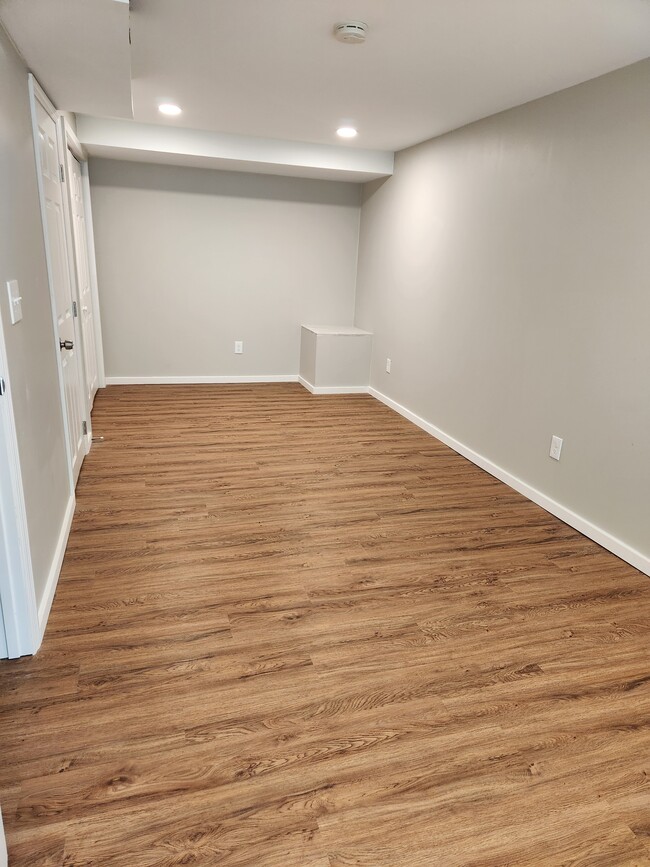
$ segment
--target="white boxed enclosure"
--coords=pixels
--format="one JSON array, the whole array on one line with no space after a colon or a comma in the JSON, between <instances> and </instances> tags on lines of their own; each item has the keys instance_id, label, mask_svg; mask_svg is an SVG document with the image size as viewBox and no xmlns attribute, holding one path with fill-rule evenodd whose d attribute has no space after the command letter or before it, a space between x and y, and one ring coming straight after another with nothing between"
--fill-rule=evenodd
<instances>
[{"instance_id":1,"label":"white boxed enclosure","mask_svg":"<svg viewBox=\"0 0 650 867\"><path fill-rule=\"evenodd\" d=\"M365 393L368 389L371 354L372 333L353 326L315 326L303 325L301 335L300 382L314 394L343 393Z\"/></svg>"}]
</instances>

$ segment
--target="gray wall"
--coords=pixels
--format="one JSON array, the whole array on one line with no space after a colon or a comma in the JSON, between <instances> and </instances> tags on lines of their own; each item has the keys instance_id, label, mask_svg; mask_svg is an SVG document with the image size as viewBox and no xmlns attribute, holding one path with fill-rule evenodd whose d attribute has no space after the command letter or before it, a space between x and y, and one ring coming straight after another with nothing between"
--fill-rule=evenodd
<instances>
[{"instance_id":1,"label":"gray wall","mask_svg":"<svg viewBox=\"0 0 650 867\"><path fill-rule=\"evenodd\" d=\"M69 494L63 422L60 405L55 343L47 278L44 244L40 215L29 105L27 71L0 27L0 234L0 301L17 429L37 602L41 600L61 529ZM14 326L10 324L6 280L18 279L23 299L23 320Z\"/></svg>"},{"instance_id":2,"label":"gray wall","mask_svg":"<svg viewBox=\"0 0 650 867\"><path fill-rule=\"evenodd\" d=\"M94 159L89 166L106 368L107 377L142 376L245 376L298 374L301 324L351 324L353 316L361 188L350 184ZM244 355L234 355L234 340L244 340Z\"/></svg>"},{"instance_id":3,"label":"gray wall","mask_svg":"<svg viewBox=\"0 0 650 867\"><path fill-rule=\"evenodd\" d=\"M394 178L365 187L361 224L356 324L375 333L371 383L379 390L485 457L647 556L650 550L650 60L477 123L398 154ZM565 437L561 463L548 457L551 435ZM392 358L392 374L384 373L386 356Z\"/></svg>"}]
</instances>

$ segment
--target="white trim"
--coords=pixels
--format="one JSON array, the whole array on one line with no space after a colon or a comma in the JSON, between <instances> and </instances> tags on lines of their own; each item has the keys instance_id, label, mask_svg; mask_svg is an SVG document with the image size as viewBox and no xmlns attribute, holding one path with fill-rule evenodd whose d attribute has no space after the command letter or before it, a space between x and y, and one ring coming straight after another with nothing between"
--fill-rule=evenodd
<instances>
[{"instance_id":1,"label":"white trim","mask_svg":"<svg viewBox=\"0 0 650 867\"><path fill-rule=\"evenodd\" d=\"M95 342L97 359L98 387L102 388L106 386L106 381L99 295L92 209L88 162L84 160L81 164L82 172L82 187L87 239L87 249L93 311L93 320L95 332Z\"/></svg>"},{"instance_id":2,"label":"white trim","mask_svg":"<svg viewBox=\"0 0 650 867\"><path fill-rule=\"evenodd\" d=\"M2 818L1 811L0 813L0 867L7 867L8 863L8 857L5 837Z\"/></svg>"},{"instance_id":3,"label":"white trim","mask_svg":"<svg viewBox=\"0 0 650 867\"><path fill-rule=\"evenodd\" d=\"M75 158L81 163L87 161L87 154L84 147L80 142L65 115L60 112L60 116L62 117L64 126L66 147L70 150Z\"/></svg>"},{"instance_id":4,"label":"white trim","mask_svg":"<svg viewBox=\"0 0 650 867\"><path fill-rule=\"evenodd\" d=\"M75 498L73 494L68 502L54 554L42 599L38 607L38 620L40 633L39 646L42 640L50 611L55 594L70 532L75 509Z\"/></svg>"},{"instance_id":5,"label":"white trim","mask_svg":"<svg viewBox=\"0 0 650 867\"><path fill-rule=\"evenodd\" d=\"M298 382L311 393L315 395L357 394L367 394L369 391L368 386L315 386L299 375Z\"/></svg>"},{"instance_id":6,"label":"white trim","mask_svg":"<svg viewBox=\"0 0 650 867\"><path fill-rule=\"evenodd\" d=\"M28 77L30 93L31 95L33 92L34 97L40 101L42 105L55 122L60 114L47 94L33 74L34 73L28 73Z\"/></svg>"},{"instance_id":7,"label":"white trim","mask_svg":"<svg viewBox=\"0 0 650 867\"><path fill-rule=\"evenodd\" d=\"M155 384L201 384L228 383L232 384L241 383L279 383L298 382L298 375L269 375L247 376L206 376L202 375L190 376L119 376L106 378L106 385Z\"/></svg>"},{"instance_id":8,"label":"white trim","mask_svg":"<svg viewBox=\"0 0 650 867\"><path fill-rule=\"evenodd\" d=\"M583 534L645 574L650 575L650 558L598 526L559 503L457 440L374 388L370 387L368 391L374 397L493 476L500 480L567 524Z\"/></svg>"},{"instance_id":9,"label":"white trim","mask_svg":"<svg viewBox=\"0 0 650 867\"><path fill-rule=\"evenodd\" d=\"M4 403L0 409L0 443L5 445L0 450L0 457L9 476L9 486L0 488L0 531L4 536L4 544L7 556L6 570L0 566L0 595L8 657L15 658L35 652L39 644L37 612L29 536L11 388L1 314L0 317L0 373L5 381L5 393L0 399Z\"/></svg>"}]
</instances>

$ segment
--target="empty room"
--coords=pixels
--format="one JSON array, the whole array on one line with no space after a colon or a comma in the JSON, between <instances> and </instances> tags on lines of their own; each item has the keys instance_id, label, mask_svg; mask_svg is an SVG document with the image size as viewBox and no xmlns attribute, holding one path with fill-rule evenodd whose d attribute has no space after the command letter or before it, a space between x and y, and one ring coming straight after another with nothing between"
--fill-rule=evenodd
<instances>
[{"instance_id":1,"label":"empty room","mask_svg":"<svg viewBox=\"0 0 650 867\"><path fill-rule=\"evenodd\" d=\"M650 1L627 0L0 0L0 867L351 867L650 867Z\"/></svg>"}]
</instances>

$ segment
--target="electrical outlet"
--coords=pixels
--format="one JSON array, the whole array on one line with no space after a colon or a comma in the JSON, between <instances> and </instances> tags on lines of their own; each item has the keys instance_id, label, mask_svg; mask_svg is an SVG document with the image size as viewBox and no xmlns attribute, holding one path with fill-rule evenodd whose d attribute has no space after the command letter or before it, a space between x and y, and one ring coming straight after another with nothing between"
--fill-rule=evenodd
<instances>
[{"instance_id":1,"label":"electrical outlet","mask_svg":"<svg viewBox=\"0 0 650 867\"><path fill-rule=\"evenodd\" d=\"M235 355L236 354L243 354L243 341L235 341L234 348Z\"/></svg>"},{"instance_id":2,"label":"electrical outlet","mask_svg":"<svg viewBox=\"0 0 650 867\"><path fill-rule=\"evenodd\" d=\"M386 365L385 367L386 373L390 374L391 372L391 367L392 363L390 358L386 358Z\"/></svg>"},{"instance_id":3,"label":"electrical outlet","mask_svg":"<svg viewBox=\"0 0 650 867\"><path fill-rule=\"evenodd\" d=\"M563 444L563 439L557 436L552 437L550 452L550 457L558 461L560 460L561 452Z\"/></svg>"}]
</instances>

